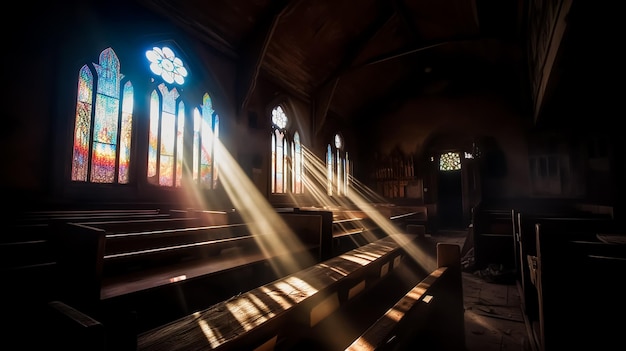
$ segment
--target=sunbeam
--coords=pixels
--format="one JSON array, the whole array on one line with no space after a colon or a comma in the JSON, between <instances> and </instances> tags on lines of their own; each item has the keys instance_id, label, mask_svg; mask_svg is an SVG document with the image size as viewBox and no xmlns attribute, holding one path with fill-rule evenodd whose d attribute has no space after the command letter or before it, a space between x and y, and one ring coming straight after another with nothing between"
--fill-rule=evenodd
<instances>
[{"instance_id":1,"label":"sunbeam","mask_svg":"<svg viewBox=\"0 0 626 351\"><path fill-rule=\"evenodd\" d=\"M329 196L327 191L324 187L327 183L327 169L324 161L315 156L312 152L303 146L306 174L312 178L306 179L307 190L323 208L332 210L357 208L367 216L387 235L398 240L405 237L398 234L405 234L405 230L397 227L391 220L389 214L383 214L375 204L386 204L385 199L356 179L350 176L350 188L345 196ZM436 258L416 245L409 242L406 246L407 253L417 262L424 267L429 269L436 267ZM379 239L374 235L365 231L364 236L367 241L371 242ZM334 189L336 184L332 184ZM344 229L349 230L345 226Z\"/></svg>"},{"instance_id":2,"label":"sunbeam","mask_svg":"<svg viewBox=\"0 0 626 351\"><path fill-rule=\"evenodd\" d=\"M270 260L276 273L280 276L310 266L316 262L310 254L307 258L302 254L306 249L302 242L260 192L219 140L216 138L215 149L217 158L220 165L221 181L228 196L255 238L259 246L267 257L277 258ZM295 255L290 253L297 253L297 261Z\"/></svg>"}]
</instances>

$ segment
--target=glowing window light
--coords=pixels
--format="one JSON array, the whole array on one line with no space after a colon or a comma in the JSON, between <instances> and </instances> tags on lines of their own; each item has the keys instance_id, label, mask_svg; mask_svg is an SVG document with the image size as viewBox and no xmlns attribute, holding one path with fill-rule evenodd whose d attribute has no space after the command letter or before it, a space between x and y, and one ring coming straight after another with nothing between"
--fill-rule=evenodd
<instances>
[{"instance_id":1,"label":"glowing window light","mask_svg":"<svg viewBox=\"0 0 626 351\"><path fill-rule=\"evenodd\" d=\"M461 161L459 153L455 152L448 152L440 155L440 162L439 169L443 171L447 171L460 170L461 168Z\"/></svg>"},{"instance_id":2,"label":"glowing window light","mask_svg":"<svg viewBox=\"0 0 626 351\"><path fill-rule=\"evenodd\" d=\"M276 106L272 111L272 123L276 125L278 128L282 129L286 128L287 123L288 119L281 106Z\"/></svg>"},{"instance_id":3,"label":"glowing window light","mask_svg":"<svg viewBox=\"0 0 626 351\"><path fill-rule=\"evenodd\" d=\"M184 84L185 78L188 74L187 70L184 66L182 60L176 56L174 52L168 47L159 48L154 46L153 49L146 52L146 56L150 63L150 68L152 72L162 77L164 81L170 84L175 82L180 85Z\"/></svg>"},{"instance_id":4,"label":"glowing window light","mask_svg":"<svg viewBox=\"0 0 626 351\"><path fill-rule=\"evenodd\" d=\"M129 179L131 137L132 131L133 96L134 92L133 87L130 81L124 82L124 76L120 71L120 61L112 48L107 48L100 53L98 64L84 65L79 72L74 132L71 180L96 183L128 183Z\"/></svg>"}]
</instances>

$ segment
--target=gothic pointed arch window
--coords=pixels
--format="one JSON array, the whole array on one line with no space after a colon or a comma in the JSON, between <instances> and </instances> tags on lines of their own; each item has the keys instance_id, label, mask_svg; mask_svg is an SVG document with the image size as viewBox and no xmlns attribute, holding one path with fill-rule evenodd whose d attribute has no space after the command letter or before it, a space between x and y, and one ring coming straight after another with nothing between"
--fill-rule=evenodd
<instances>
[{"instance_id":1,"label":"gothic pointed arch window","mask_svg":"<svg viewBox=\"0 0 626 351\"><path fill-rule=\"evenodd\" d=\"M206 189L215 189L217 184L218 174L218 170L215 155L215 144L219 137L219 117L213 108L211 97L207 92L203 97L202 105L194 110L193 140L192 177L195 183Z\"/></svg>"},{"instance_id":2,"label":"gothic pointed arch window","mask_svg":"<svg viewBox=\"0 0 626 351\"><path fill-rule=\"evenodd\" d=\"M132 83L126 79L120 71L120 61L112 48L106 48L100 54L98 63L86 64L79 70L73 146L73 154L71 172L71 180L75 181L95 183L118 183L123 184L129 182L132 126L134 92Z\"/></svg>"},{"instance_id":3,"label":"gothic pointed arch window","mask_svg":"<svg viewBox=\"0 0 626 351\"><path fill-rule=\"evenodd\" d=\"M187 92L184 87L190 72L180 57L168 46L158 45L144 53L130 66L137 67L142 64L149 67L149 74L138 72L131 76L151 82L139 92L120 70L120 59L111 47L101 51L98 63L86 64L79 70L71 171L71 181L94 183L129 183L131 179L131 166L134 161L130 156L138 154L132 151L132 147L138 147L131 140L133 135L147 141L147 151L145 167L134 166L140 178L142 171L147 183L163 188L176 188L184 186L183 180L186 174L204 189L216 189L218 176L214 145L219 135L219 117L214 109L209 94L194 88ZM138 111L149 117L149 121L146 130L133 131L134 97L146 99L149 103L145 111ZM185 142L185 135L192 137L193 141ZM198 103L196 96L204 96ZM189 111L194 105L199 107Z\"/></svg>"},{"instance_id":4,"label":"gothic pointed arch window","mask_svg":"<svg viewBox=\"0 0 626 351\"><path fill-rule=\"evenodd\" d=\"M277 105L272 110L271 161L271 194L283 194L289 192L296 194L300 194L304 193L304 160L302 154L302 146L299 133L297 131L290 135L287 128L289 123L289 119L281 105Z\"/></svg>"},{"instance_id":5,"label":"gothic pointed arch window","mask_svg":"<svg viewBox=\"0 0 626 351\"><path fill-rule=\"evenodd\" d=\"M185 110L186 104L177 87L184 85L188 72L182 60L168 47L155 47L145 54L150 62L150 69L159 79L157 88L152 92L150 111L150 130L148 160L148 178L149 182L163 186L181 187L184 165L184 134L186 117ZM191 177L195 183L204 189L214 189L217 184L217 170L215 166L214 147L213 143L218 133L219 119L213 108L209 94L205 93L200 107L193 108L193 144L191 164Z\"/></svg>"},{"instance_id":6,"label":"gothic pointed arch window","mask_svg":"<svg viewBox=\"0 0 626 351\"><path fill-rule=\"evenodd\" d=\"M183 141L185 118L185 105L181 98L181 94L175 85L182 86L188 73L181 59L177 57L172 49L166 46L164 47L154 47L146 52L146 57L149 62L151 72L156 76L154 80L157 85L153 90L150 97L150 117L147 176L148 182L159 186L178 187L182 186L183 154Z\"/></svg>"},{"instance_id":7,"label":"gothic pointed arch window","mask_svg":"<svg viewBox=\"0 0 626 351\"><path fill-rule=\"evenodd\" d=\"M292 192L295 194L301 194L304 192L303 183L303 172L304 168L303 164L302 147L299 134L297 131L294 134L292 146L293 171L292 172Z\"/></svg>"},{"instance_id":8,"label":"gothic pointed arch window","mask_svg":"<svg viewBox=\"0 0 626 351\"><path fill-rule=\"evenodd\" d=\"M349 159L348 154L345 150L345 145L342 137L339 133L334 135L333 145L328 144L327 149L326 161L327 171L327 193L331 196L335 193L340 196L347 196L350 183L351 165Z\"/></svg>"},{"instance_id":9,"label":"gothic pointed arch window","mask_svg":"<svg viewBox=\"0 0 626 351\"><path fill-rule=\"evenodd\" d=\"M271 189L271 193L285 193L286 185L286 180L285 173L287 157L287 149L286 128L288 119L281 106L276 106L272 111L272 139L271 143L272 150Z\"/></svg>"}]
</instances>

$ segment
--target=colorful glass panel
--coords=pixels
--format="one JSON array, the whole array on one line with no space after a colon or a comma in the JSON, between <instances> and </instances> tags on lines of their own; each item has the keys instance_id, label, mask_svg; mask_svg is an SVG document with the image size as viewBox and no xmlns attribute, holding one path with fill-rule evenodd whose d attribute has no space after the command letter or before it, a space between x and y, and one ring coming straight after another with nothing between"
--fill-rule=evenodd
<instances>
[{"instance_id":1,"label":"colorful glass panel","mask_svg":"<svg viewBox=\"0 0 626 351\"><path fill-rule=\"evenodd\" d=\"M171 84L175 82L180 85L184 84L185 78L188 74L187 70L184 65L181 59L175 55L174 51L168 47L159 48L154 46L153 49L146 52L146 56L150 62L150 68L152 72L160 76L163 80L169 84Z\"/></svg>"},{"instance_id":2,"label":"colorful glass panel","mask_svg":"<svg viewBox=\"0 0 626 351\"><path fill-rule=\"evenodd\" d=\"M298 194L303 193L302 175L304 166L303 167L302 153L302 149L300 139L298 132L295 132L294 137L294 184L295 184L294 188L294 192Z\"/></svg>"},{"instance_id":3,"label":"colorful glass panel","mask_svg":"<svg viewBox=\"0 0 626 351\"><path fill-rule=\"evenodd\" d=\"M175 115L168 112L163 111L161 117L161 128L159 156L160 165L159 174L159 184L163 186L173 186L174 151L176 138L176 122Z\"/></svg>"},{"instance_id":4,"label":"colorful glass panel","mask_svg":"<svg viewBox=\"0 0 626 351\"><path fill-rule=\"evenodd\" d=\"M337 195L341 195L342 193L342 169L343 165L339 150L336 150L336 161L335 170L337 179L336 180L337 191Z\"/></svg>"},{"instance_id":5,"label":"colorful glass panel","mask_svg":"<svg viewBox=\"0 0 626 351\"><path fill-rule=\"evenodd\" d=\"M441 154L440 159L440 164L439 168L443 171L447 171L460 170L461 168L461 163L460 154L456 152L449 152Z\"/></svg>"},{"instance_id":6,"label":"colorful glass panel","mask_svg":"<svg viewBox=\"0 0 626 351\"><path fill-rule=\"evenodd\" d=\"M182 186L183 159L183 149L185 118L184 107L184 103L180 101L179 105L177 122L178 124L176 131L176 175L175 179L176 183L175 185L178 187Z\"/></svg>"},{"instance_id":7,"label":"colorful glass panel","mask_svg":"<svg viewBox=\"0 0 626 351\"><path fill-rule=\"evenodd\" d=\"M327 171L327 192L329 196L332 196L333 192L333 157L332 150L330 144L327 147L326 161Z\"/></svg>"},{"instance_id":8,"label":"colorful glass panel","mask_svg":"<svg viewBox=\"0 0 626 351\"><path fill-rule=\"evenodd\" d=\"M86 65L80 69L78 80L78 86L77 103L75 121L73 156L71 180L75 181L86 181L89 162L88 158L91 123L91 119L93 87L93 75Z\"/></svg>"},{"instance_id":9,"label":"colorful glass panel","mask_svg":"<svg viewBox=\"0 0 626 351\"><path fill-rule=\"evenodd\" d=\"M193 146L192 175L192 179L197 182L199 177L200 161L200 136L201 118L199 110L196 108L194 108L193 113L194 122L193 126L194 130L193 137Z\"/></svg>"},{"instance_id":10,"label":"colorful glass panel","mask_svg":"<svg viewBox=\"0 0 626 351\"><path fill-rule=\"evenodd\" d=\"M212 105L211 99L208 94L205 94L201 108L202 114L200 130L201 155L200 162L200 179L201 185L205 188L210 188L212 185L212 133L211 129L212 125L212 119L214 112Z\"/></svg>"},{"instance_id":11,"label":"colorful glass panel","mask_svg":"<svg viewBox=\"0 0 626 351\"><path fill-rule=\"evenodd\" d=\"M78 86L71 179L77 181L85 181L101 183L125 183L129 182L130 152L132 132L133 90L131 82L126 82L122 90L121 82L124 77L120 72L120 63L115 53L110 47L100 52L98 64L93 63L94 76L88 65L83 66L79 73ZM121 97L120 91L124 92Z\"/></svg>"},{"instance_id":12,"label":"colorful glass panel","mask_svg":"<svg viewBox=\"0 0 626 351\"><path fill-rule=\"evenodd\" d=\"M275 176L275 182L276 184L275 189L275 193L283 193L284 191L283 185L284 183L284 134L278 130L275 130L276 140L276 146L275 169L276 167Z\"/></svg>"},{"instance_id":13,"label":"colorful glass panel","mask_svg":"<svg viewBox=\"0 0 626 351\"><path fill-rule=\"evenodd\" d=\"M91 179L92 182L106 183L112 183L115 178L116 154L118 130L119 99L98 93L96 97L92 156Z\"/></svg>"},{"instance_id":14,"label":"colorful glass panel","mask_svg":"<svg viewBox=\"0 0 626 351\"><path fill-rule=\"evenodd\" d=\"M274 193L276 192L276 185L275 187L276 179L276 133L272 133L271 142L271 183L271 192Z\"/></svg>"},{"instance_id":15,"label":"colorful glass panel","mask_svg":"<svg viewBox=\"0 0 626 351\"><path fill-rule=\"evenodd\" d=\"M157 157L158 137L159 123L160 99L156 90L151 93L150 106L150 119L148 153L148 167L147 171L148 181L154 184L157 184Z\"/></svg>"},{"instance_id":16,"label":"colorful glass panel","mask_svg":"<svg viewBox=\"0 0 626 351\"><path fill-rule=\"evenodd\" d=\"M278 127L280 129L285 129L288 121L288 119L281 106L278 106L273 109L272 114L272 123Z\"/></svg>"},{"instance_id":17,"label":"colorful glass panel","mask_svg":"<svg viewBox=\"0 0 626 351\"><path fill-rule=\"evenodd\" d=\"M133 87L131 83L127 82L124 87L123 93L122 110L122 117L120 141L120 151L119 160L118 181L120 183L128 183L129 181L130 152L131 148L132 128L133 98Z\"/></svg>"},{"instance_id":18,"label":"colorful glass panel","mask_svg":"<svg viewBox=\"0 0 626 351\"><path fill-rule=\"evenodd\" d=\"M219 169L217 165L218 163L218 159L217 155L214 155L213 160L213 188L215 189L217 186L218 177ZM219 116L215 114L213 124L213 143L218 142L219 140Z\"/></svg>"}]
</instances>

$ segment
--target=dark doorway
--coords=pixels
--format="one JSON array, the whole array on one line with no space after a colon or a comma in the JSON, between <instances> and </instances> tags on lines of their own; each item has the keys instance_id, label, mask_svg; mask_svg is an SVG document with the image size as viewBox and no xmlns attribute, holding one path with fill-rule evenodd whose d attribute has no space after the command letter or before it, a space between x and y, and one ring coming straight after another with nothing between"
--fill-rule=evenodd
<instances>
[{"instance_id":1,"label":"dark doorway","mask_svg":"<svg viewBox=\"0 0 626 351\"><path fill-rule=\"evenodd\" d=\"M462 191L462 177L461 170L451 170L447 171L439 171L438 180L438 206L437 210L439 220L438 227L442 229L463 229Z\"/></svg>"}]
</instances>

